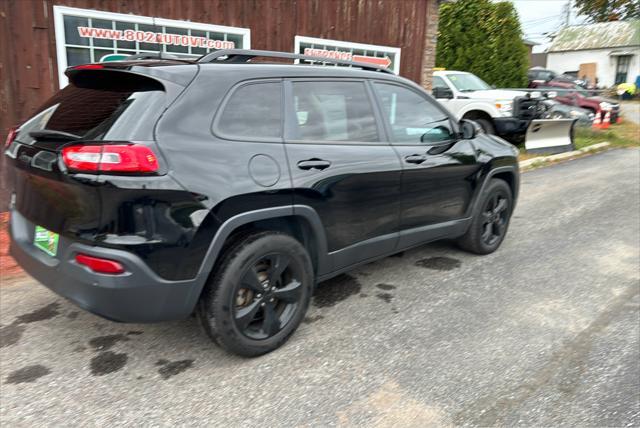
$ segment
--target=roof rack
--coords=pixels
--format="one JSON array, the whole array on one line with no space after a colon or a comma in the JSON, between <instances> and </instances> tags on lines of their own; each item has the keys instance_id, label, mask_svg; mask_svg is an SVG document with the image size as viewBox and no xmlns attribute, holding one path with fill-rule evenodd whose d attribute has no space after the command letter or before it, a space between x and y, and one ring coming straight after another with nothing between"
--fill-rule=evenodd
<instances>
[{"instance_id":1,"label":"roof rack","mask_svg":"<svg viewBox=\"0 0 640 428\"><path fill-rule=\"evenodd\" d=\"M228 50L218 50L205 55L197 60L198 63L210 63L214 62L235 63L247 63L252 59L258 57L292 59L309 61L357 67L366 70L373 71L377 71L394 74L391 70L375 65L360 62L356 62L344 60L340 60L292 53L272 51L258 50L226 49Z\"/></svg>"}]
</instances>

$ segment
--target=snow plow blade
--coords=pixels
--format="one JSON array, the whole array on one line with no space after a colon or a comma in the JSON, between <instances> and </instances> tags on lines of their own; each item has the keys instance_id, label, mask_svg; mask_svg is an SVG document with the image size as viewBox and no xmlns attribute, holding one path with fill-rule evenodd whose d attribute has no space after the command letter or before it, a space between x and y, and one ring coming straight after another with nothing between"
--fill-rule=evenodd
<instances>
[{"instance_id":1,"label":"snow plow blade","mask_svg":"<svg viewBox=\"0 0 640 428\"><path fill-rule=\"evenodd\" d=\"M574 129L575 119L540 119L536 120L532 120L528 127L525 138L525 148L527 152L536 153L545 153L552 154L574 150Z\"/></svg>"}]
</instances>

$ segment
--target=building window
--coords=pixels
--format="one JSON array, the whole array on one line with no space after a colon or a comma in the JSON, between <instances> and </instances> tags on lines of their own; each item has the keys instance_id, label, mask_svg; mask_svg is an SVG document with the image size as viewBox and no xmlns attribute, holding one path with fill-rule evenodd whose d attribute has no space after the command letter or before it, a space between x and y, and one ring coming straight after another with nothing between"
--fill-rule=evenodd
<instances>
[{"instance_id":1,"label":"building window","mask_svg":"<svg viewBox=\"0 0 640 428\"><path fill-rule=\"evenodd\" d=\"M628 72L631 60L631 55L621 55L623 56L618 56L617 61L615 84L626 83L627 79Z\"/></svg>"},{"instance_id":2,"label":"building window","mask_svg":"<svg viewBox=\"0 0 640 428\"><path fill-rule=\"evenodd\" d=\"M332 40L300 36L295 36L295 53L316 57L366 63L388 69L398 74L400 70L400 48ZM309 63L314 63L314 61L302 61ZM317 62L322 63L321 58Z\"/></svg>"},{"instance_id":3,"label":"building window","mask_svg":"<svg viewBox=\"0 0 640 428\"><path fill-rule=\"evenodd\" d=\"M127 14L115 13L58 6L54 6L54 17L60 87L66 86L68 82L64 72L67 67L87 63L122 59L127 55L149 52L164 52L178 56L194 58L218 49L250 49L250 29L221 26Z\"/></svg>"}]
</instances>

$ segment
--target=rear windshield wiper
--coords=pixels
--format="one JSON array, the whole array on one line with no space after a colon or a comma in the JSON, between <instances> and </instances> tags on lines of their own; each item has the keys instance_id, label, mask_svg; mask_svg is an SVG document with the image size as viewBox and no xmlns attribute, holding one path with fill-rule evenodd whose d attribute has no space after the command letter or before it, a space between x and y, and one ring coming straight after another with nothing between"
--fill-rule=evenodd
<instances>
[{"instance_id":1,"label":"rear windshield wiper","mask_svg":"<svg viewBox=\"0 0 640 428\"><path fill-rule=\"evenodd\" d=\"M33 131L29 132L29 136L36 140L43 140L66 141L72 141L81 139L82 137L77 135L61 131L43 129L45 130Z\"/></svg>"}]
</instances>

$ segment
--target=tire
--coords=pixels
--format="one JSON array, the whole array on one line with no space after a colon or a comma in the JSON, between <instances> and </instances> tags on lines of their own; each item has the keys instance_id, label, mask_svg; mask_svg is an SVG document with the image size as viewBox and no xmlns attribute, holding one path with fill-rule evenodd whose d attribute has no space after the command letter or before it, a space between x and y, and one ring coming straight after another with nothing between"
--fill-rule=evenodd
<instances>
[{"instance_id":1,"label":"tire","mask_svg":"<svg viewBox=\"0 0 640 428\"><path fill-rule=\"evenodd\" d=\"M228 247L204 289L197 306L197 315L205 331L213 341L228 351L244 357L253 357L268 353L283 345L300 324L308 308L313 288L313 270L309 255L303 246L291 236L278 232L258 232L239 239Z\"/></svg>"},{"instance_id":2,"label":"tire","mask_svg":"<svg viewBox=\"0 0 640 428\"><path fill-rule=\"evenodd\" d=\"M479 118L477 119L473 119L474 121L478 123L487 134L495 135L495 129L493 124L490 120Z\"/></svg>"},{"instance_id":3,"label":"tire","mask_svg":"<svg viewBox=\"0 0 640 428\"><path fill-rule=\"evenodd\" d=\"M497 250L506 236L513 207L513 198L510 187L504 180L493 178L487 185L480 197L477 208L472 219L470 227L464 235L457 240L458 245L463 249L473 253L482 255L489 254Z\"/></svg>"}]
</instances>

